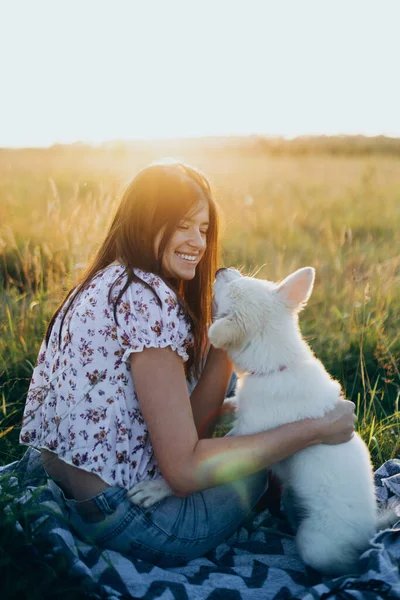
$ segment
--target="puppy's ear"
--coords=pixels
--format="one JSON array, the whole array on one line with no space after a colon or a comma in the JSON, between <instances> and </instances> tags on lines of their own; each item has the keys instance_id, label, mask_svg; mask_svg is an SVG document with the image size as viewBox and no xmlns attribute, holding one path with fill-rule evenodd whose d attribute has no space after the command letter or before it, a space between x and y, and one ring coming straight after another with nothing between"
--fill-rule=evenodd
<instances>
[{"instance_id":1,"label":"puppy's ear","mask_svg":"<svg viewBox=\"0 0 400 600\"><path fill-rule=\"evenodd\" d=\"M283 280L278 286L278 293L289 308L300 310L307 302L312 292L315 276L315 269L311 267L305 267L296 271Z\"/></svg>"},{"instance_id":2,"label":"puppy's ear","mask_svg":"<svg viewBox=\"0 0 400 600\"><path fill-rule=\"evenodd\" d=\"M237 320L233 317L224 317L217 320L210 326L208 333L209 338L214 347L223 349L232 348L239 346L245 341L246 336L246 332L243 327L241 327Z\"/></svg>"}]
</instances>

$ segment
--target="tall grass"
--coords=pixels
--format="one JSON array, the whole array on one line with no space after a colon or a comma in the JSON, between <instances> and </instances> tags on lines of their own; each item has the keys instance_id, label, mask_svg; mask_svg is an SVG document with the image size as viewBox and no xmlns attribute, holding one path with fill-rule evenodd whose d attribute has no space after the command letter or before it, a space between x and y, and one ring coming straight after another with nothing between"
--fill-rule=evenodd
<instances>
[{"instance_id":1,"label":"tall grass","mask_svg":"<svg viewBox=\"0 0 400 600\"><path fill-rule=\"evenodd\" d=\"M144 164L171 154L202 168L211 180L224 215L223 263L238 266L261 277L278 280L300 266L311 265L318 271L314 293L301 318L302 329L315 352L342 385L346 395L356 403L359 431L369 447L375 467L400 453L400 424L399 401L400 379L400 249L397 241L400 223L400 144L379 140L374 142L337 140L271 144L254 139L240 140L147 144L93 148L78 145L40 150L0 151L0 465L18 459L24 452L17 439L27 390L40 343L48 321L67 289L72 286L101 241L122 188ZM10 499L22 491L7 475L0 479L0 563L2 598L35 600L39 598L99 598L100 591L71 579L64 556L50 552L48 541L36 539L32 545L32 520L38 509L43 517L43 508L32 502L10 506Z\"/></svg>"},{"instance_id":2,"label":"tall grass","mask_svg":"<svg viewBox=\"0 0 400 600\"><path fill-rule=\"evenodd\" d=\"M398 326L400 311L400 255L398 245L400 218L400 155L395 153L357 153L357 143L350 153L314 152L321 146L309 144L309 152L268 152L263 145L237 140L225 144L204 141L91 148L79 145L41 150L0 150L0 462L5 464L21 454L17 441L22 408L39 345L49 318L66 291L74 282L102 239L118 198L127 182L143 166L153 160L172 155L202 168L211 180L223 214L223 259L225 264L239 266L262 277L278 280L300 266L311 265L316 268L317 278L313 295L301 319L302 329L317 355L342 384L347 396L357 404L360 430L370 447L376 465L399 452L398 403L400 384L400 332Z\"/></svg>"}]
</instances>

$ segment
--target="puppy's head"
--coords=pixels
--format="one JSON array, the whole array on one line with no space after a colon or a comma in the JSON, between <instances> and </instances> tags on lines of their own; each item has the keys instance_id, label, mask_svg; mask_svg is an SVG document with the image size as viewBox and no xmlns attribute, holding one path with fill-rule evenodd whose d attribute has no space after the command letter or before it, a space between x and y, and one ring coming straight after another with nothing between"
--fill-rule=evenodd
<instances>
[{"instance_id":1,"label":"puppy's head","mask_svg":"<svg viewBox=\"0 0 400 600\"><path fill-rule=\"evenodd\" d=\"M255 337L261 335L269 335L274 332L286 330L290 321L297 323L297 314L305 305L311 294L314 282L315 270L310 267L305 267L294 272L278 284L268 281L244 277L235 269L220 269L217 273L214 288L214 295L217 312L216 318L209 330L209 339L215 347L225 349L232 352L242 349Z\"/></svg>"}]
</instances>

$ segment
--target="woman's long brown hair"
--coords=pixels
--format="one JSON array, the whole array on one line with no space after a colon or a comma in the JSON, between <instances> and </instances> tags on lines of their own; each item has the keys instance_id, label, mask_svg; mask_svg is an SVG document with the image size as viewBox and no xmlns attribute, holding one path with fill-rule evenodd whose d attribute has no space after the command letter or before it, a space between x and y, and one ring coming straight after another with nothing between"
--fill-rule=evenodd
<instances>
[{"instance_id":1,"label":"woman's long brown hair","mask_svg":"<svg viewBox=\"0 0 400 600\"><path fill-rule=\"evenodd\" d=\"M108 232L97 253L76 287L71 289L51 319L46 332L46 344L49 340L53 326L60 311L65 307L60 327L59 340L61 342L61 331L66 314L79 294L100 271L116 260L125 267L124 273L127 277L127 281L114 301L114 317L117 323L117 306L123 294L131 283L139 280L132 269L136 268L159 275L171 289L176 292L181 306L188 316L194 338L194 346L189 352L189 359L186 366L187 374L199 376L208 346L207 330L211 322L211 305L213 289L213 282L219 259L218 230L218 211L207 179L199 170L179 162L155 163L142 170L132 181L124 192ZM160 271L163 253L180 221L191 213L203 198L207 201L209 209L209 224L206 250L196 269L195 277L187 281L172 282L165 279ZM155 253L155 238L159 231L163 231L156 257ZM113 287L108 295L110 303Z\"/></svg>"}]
</instances>

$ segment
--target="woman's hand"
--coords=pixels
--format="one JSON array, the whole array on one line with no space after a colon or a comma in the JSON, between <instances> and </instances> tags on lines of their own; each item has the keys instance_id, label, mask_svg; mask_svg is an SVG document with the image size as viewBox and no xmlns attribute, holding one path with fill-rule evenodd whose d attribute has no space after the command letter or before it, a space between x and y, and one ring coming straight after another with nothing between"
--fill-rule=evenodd
<instances>
[{"instance_id":1,"label":"woman's hand","mask_svg":"<svg viewBox=\"0 0 400 600\"><path fill-rule=\"evenodd\" d=\"M354 403L347 400L340 399L335 408L326 414L320 419L318 419L318 443L335 445L347 442L354 436L356 417L354 411L355 407Z\"/></svg>"}]
</instances>

